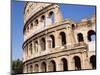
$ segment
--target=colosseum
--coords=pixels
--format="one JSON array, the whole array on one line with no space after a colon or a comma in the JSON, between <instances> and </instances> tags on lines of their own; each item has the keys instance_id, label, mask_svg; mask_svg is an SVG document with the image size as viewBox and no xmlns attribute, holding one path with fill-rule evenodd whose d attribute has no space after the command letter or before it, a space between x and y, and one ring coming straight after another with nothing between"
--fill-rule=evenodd
<instances>
[{"instance_id":1,"label":"colosseum","mask_svg":"<svg viewBox=\"0 0 100 75\"><path fill-rule=\"evenodd\" d=\"M64 19L60 10L60 8L59 4L53 3L43 3L31 2L27 2L25 3L24 14L24 25L23 32L24 36L23 51L23 73L29 73L48 72L56 72L78 70L87 70L96 69L96 51L95 44L96 38L95 40L91 40L93 39L92 37L93 35L96 36L96 29L95 31L96 23L96 15L92 14L94 15L89 19L85 18L83 19L79 22L78 23L73 21L70 19Z\"/></svg>"}]
</instances>

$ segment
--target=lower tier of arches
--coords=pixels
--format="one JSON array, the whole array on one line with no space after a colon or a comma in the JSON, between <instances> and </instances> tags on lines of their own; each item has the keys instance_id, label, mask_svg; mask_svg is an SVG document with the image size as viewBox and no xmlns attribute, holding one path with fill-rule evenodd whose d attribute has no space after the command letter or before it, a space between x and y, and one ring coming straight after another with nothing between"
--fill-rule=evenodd
<instances>
[{"instance_id":1,"label":"lower tier of arches","mask_svg":"<svg viewBox=\"0 0 100 75\"><path fill-rule=\"evenodd\" d=\"M32 62L32 61L25 63L24 62L23 68L23 72L26 73L31 73L36 72L34 73L41 72L52 72L63 71L76 70L91 69L96 69L96 57L95 52L90 53L90 54L86 52L81 52L83 53L78 53L67 55L63 54L65 55L63 55L55 57L56 55L55 53L55 56L51 58L49 57L45 57L38 60L38 57L37 60L39 61ZM47 58L49 59L46 59Z\"/></svg>"}]
</instances>

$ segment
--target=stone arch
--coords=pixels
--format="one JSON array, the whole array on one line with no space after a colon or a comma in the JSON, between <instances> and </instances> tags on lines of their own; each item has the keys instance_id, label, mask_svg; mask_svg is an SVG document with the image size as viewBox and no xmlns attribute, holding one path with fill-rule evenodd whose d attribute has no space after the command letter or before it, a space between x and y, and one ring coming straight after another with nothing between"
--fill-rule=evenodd
<instances>
[{"instance_id":1,"label":"stone arch","mask_svg":"<svg viewBox=\"0 0 100 75\"><path fill-rule=\"evenodd\" d=\"M51 11L49 13L49 18L51 19L51 23L54 24L55 22L55 18L54 13L55 12Z\"/></svg>"},{"instance_id":2,"label":"stone arch","mask_svg":"<svg viewBox=\"0 0 100 75\"><path fill-rule=\"evenodd\" d=\"M35 26L37 26L39 22L37 18L35 21Z\"/></svg>"},{"instance_id":3,"label":"stone arch","mask_svg":"<svg viewBox=\"0 0 100 75\"><path fill-rule=\"evenodd\" d=\"M73 58L74 60L75 70L81 70L81 60L79 56L74 56Z\"/></svg>"},{"instance_id":4,"label":"stone arch","mask_svg":"<svg viewBox=\"0 0 100 75\"><path fill-rule=\"evenodd\" d=\"M55 39L54 35L50 35L51 41L51 48L55 48Z\"/></svg>"},{"instance_id":5,"label":"stone arch","mask_svg":"<svg viewBox=\"0 0 100 75\"><path fill-rule=\"evenodd\" d=\"M53 60L51 60L48 67L50 72L55 72L56 70L56 62Z\"/></svg>"},{"instance_id":6,"label":"stone arch","mask_svg":"<svg viewBox=\"0 0 100 75\"><path fill-rule=\"evenodd\" d=\"M43 62L41 64L41 72L46 72L47 70L46 64L47 63Z\"/></svg>"},{"instance_id":7,"label":"stone arch","mask_svg":"<svg viewBox=\"0 0 100 75\"><path fill-rule=\"evenodd\" d=\"M75 28L75 24L72 24L72 30L76 29Z\"/></svg>"},{"instance_id":8,"label":"stone arch","mask_svg":"<svg viewBox=\"0 0 100 75\"><path fill-rule=\"evenodd\" d=\"M45 19L45 15L42 15L41 18L42 23Z\"/></svg>"},{"instance_id":9,"label":"stone arch","mask_svg":"<svg viewBox=\"0 0 100 75\"><path fill-rule=\"evenodd\" d=\"M96 56L94 55L93 54L90 58L90 62L92 69L96 69Z\"/></svg>"},{"instance_id":10,"label":"stone arch","mask_svg":"<svg viewBox=\"0 0 100 75\"><path fill-rule=\"evenodd\" d=\"M89 30L88 32L88 36L87 37L89 41L95 41L96 36L95 38L96 35L96 32L93 30Z\"/></svg>"},{"instance_id":11,"label":"stone arch","mask_svg":"<svg viewBox=\"0 0 100 75\"><path fill-rule=\"evenodd\" d=\"M30 28L31 30L33 27L33 23L31 21Z\"/></svg>"},{"instance_id":12,"label":"stone arch","mask_svg":"<svg viewBox=\"0 0 100 75\"><path fill-rule=\"evenodd\" d=\"M77 34L78 42L83 42L84 41L83 34L81 33L79 33Z\"/></svg>"},{"instance_id":13,"label":"stone arch","mask_svg":"<svg viewBox=\"0 0 100 75\"><path fill-rule=\"evenodd\" d=\"M42 22L45 27L46 25L46 19L45 15L42 15L41 18L41 22Z\"/></svg>"},{"instance_id":14,"label":"stone arch","mask_svg":"<svg viewBox=\"0 0 100 75\"><path fill-rule=\"evenodd\" d=\"M39 72L39 66L40 65L36 64L34 66L34 72Z\"/></svg>"},{"instance_id":15,"label":"stone arch","mask_svg":"<svg viewBox=\"0 0 100 75\"><path fill-rule=\"evenodd\" d=\"M41 48L42 52L44 50L46 50L46 43L45 38L41 38L40 40Z\"/></svg>"},{"instance_id":16,"label":"stone arch","mask_svg":"<svg viewBox=\"0 0 100 75\"><path fill-rule=\"evenodd\" d=\"M33 71L33 67L34 66L30 65L30 73L34 72Z\"/></svg>"},{"instance_id":17,"label":"stone arch","mask_svg":"<svg viewBox=\"0 0 100 75\"><path fill-rule=\"evenodd\" d=\"M61 63L63 71L67 71L68 69L68 63L66 58L62 58L61 61Z\"/></svg>"},{"instance_id":18,"label":"stone arch","mask_svg":"<svg viewBox=\"0 0 100 75\"><path fill-rule=\"evenodd\" d=\"M60 32L60 34L61 44L62 46L66 44L66 36L65 32Z\"/></svg>"}]
</instances>

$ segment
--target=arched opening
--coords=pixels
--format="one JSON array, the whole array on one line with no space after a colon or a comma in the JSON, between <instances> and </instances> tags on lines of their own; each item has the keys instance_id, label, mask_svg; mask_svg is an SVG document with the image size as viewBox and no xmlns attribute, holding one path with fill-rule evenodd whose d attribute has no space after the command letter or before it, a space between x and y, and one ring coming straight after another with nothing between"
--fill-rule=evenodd
<instances>
[{"instance_id":1,"label":"arched opening","mask_svg":"<svg viewBox=\"0 0 100 75\"><path fill-rule=\"evenodd\" d=\"M90 57L90 63L92 67L92 69L96 69L96 56L94 55Z\"/></svg>"},{"instance_id":2,"label":"arched opening","mask_svg":"<svg viewBox=\"0 0 100 75\"><path fill-rule=\"evenodd\" d=\"M36 19L35 22L35 26L39 25L38 24L38 19Z\"/></svg>"},{"instance_id":3,"label":"arched opening","mask_svg":"<svg viewBox=\"0 0 100 75\"><path fill-rule=\"evenodd\" d=\"M39 72L39 68L38 64L35 64L34 68L34 72Z\"/></svg>"},{"instance_id":4,"label":"arched opening","mask_svg":"<svg viewBox=\"0 0 100 75\"><path fill-rule=\"evenodd\" d=\"M74 56L74 58L75 70L81 70L81 62L80 57L76 56Z\"/></svg>"},{"instance_id":5,"label":"arched opening","mask_svg":"<svg viewBox=\"0 0 100 75\"><path fill-rule=\"evenodd\" d=\"M46 50L46 45L45 38L43 38L40 40L41 46L41 50L43 50L41 51Z\"/></svg>"},{"instance_id":6,"label":"arched opening","mask_svg":"<svg viewBox=\"0 0 100 75\"><path fill-rule=\"evenodd\" d=\"M66 44L66 36L64 32L60 32L61 42L62 46Z\"/></svg>"},{"instance_id":7,"label":"arched opening","mask_svg":"<svg viewBox=\"0 0 100 75\"><path fill-rule=\"evenodd\" d=\"M41 67L41 72L46 72L46 63L44 62L42 62Z\"/></svg>"},{"instance_id":8,"label":"arched opening","mask_svg":"<svg viewBox=\"0 0 100 75\"><path fill-rule=\"evenodd\" d=\"M55 72L56 70L56 64L54 60L52 60L51 62L50 60L49 67L49 71L51 72Z\"/></svg>"},{"instance_id":9,"label":"arched opening","mask_svg":"<svg viewBox=\"0 0 100 75\"><path fill-rule=\"evenodd\" d=\"M54 12L52 10L49 14L49 19L50 17L53 25L54 23Z\"/></svg>"},{"instance_id":10,"label":"arched opening","mask_svg":"<svg viewBox=\"0 0 100 75\"><path fill-rule=\"evenodd\" d=\"M62 68L63 66L63 71L67 71L68 69L68 65L66 64L68 64L66 59L64 57L62 60L61 58Z\"/></svg>"},{"instance_id":11,"label":"arched opening","mask_svg":"<svg viewBox=\"0 0 100 75\"><path fill-rule=\"evenodd\" d=\"M55 49L55 39L53 35L50 35L50 37L52 40L52 45L51 43L53 49L54 47Z\"/></svg>"},{"instance_id":12,"label":"arched opening","mask_svg":"<svg viewBox=\"0 0 100 75\"><path fill-rule=\"evenodd\" d=\"M75 25L73 23L72 25L72 30L76 29L75 28Z\"/></svg>"},{"instance_id":13,"label":"arched opening","mask_svg":"<svg viewBox=\"0 0 100 75\"><path fill-rule=\"evenodd\" d=\"M44 15L42 16L41 17L41 22L43 22L43 25L46 26L46 20Z\"/></svg>"},{"instance_id":14,"label":"arched opening","mask_svg":"<svg viewBox=\"0 0 100 75\"><path fill-rule=\"evenodd\" d=\"M33 67L34 66L30 65L30 73L34 72L33 71Z\"/></svg>"},{"instance_id":15,"label":"arched opening","mask_svg":"<svg viewBox=\"0 0 100 75\"><path fill-rule=\"evenodd\" d=\"M30 24L30 29L34 28L33 27L33 23Z\"/></svg>"},{"instance_id":16,"label":"arched opening","mask_svg":"<svg viewBox=\"0 0 100 75\"><path fill-rule=\"evenodd\" d=\"M83 42L84 41L83 34L82 33L78 33L77 35L78 39L78 42Z\"/></svg>"},{"instance_id":17,"label":"arched opening","mask_svg":"<svg viewBox=\"0 0 100 75\"><path fill-rule=\"evenodd\" d=\"M88 33L88 40L91 41L95 41L96 39L95 40L96 36L95 38L96 34L93 30L89 30Z\"/></svg>"},{"instance_id":18,"label":"arched opening","mask_svg":"<svg viewBox=\"0 0 100 75\"><path fill-rule=\"evenodd\" d=\"M38 52L38 41L35 41L34 44L34 51L37 52Z\"/></svg>"}]
</instances>

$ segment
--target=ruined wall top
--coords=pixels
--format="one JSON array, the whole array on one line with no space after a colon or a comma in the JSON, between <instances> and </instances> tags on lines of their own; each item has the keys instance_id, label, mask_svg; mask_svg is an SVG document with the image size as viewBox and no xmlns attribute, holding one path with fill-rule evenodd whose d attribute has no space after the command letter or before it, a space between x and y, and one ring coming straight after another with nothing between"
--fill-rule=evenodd
<instances>
[{"instance_id":1,"label":"ruined wall top","mask_svg":"<svg viewBox=\"0 0 100 75\"><path fill-rule=\"evenodd\" d=\"M30 17L38 12L46 7L50 6L51 5L53 4L51 3L45 3L39 2L41 3L33 2L26 2L24 10L24 20L25 18L24 23L30 18Z\"/></svg>"}]
</instances>

